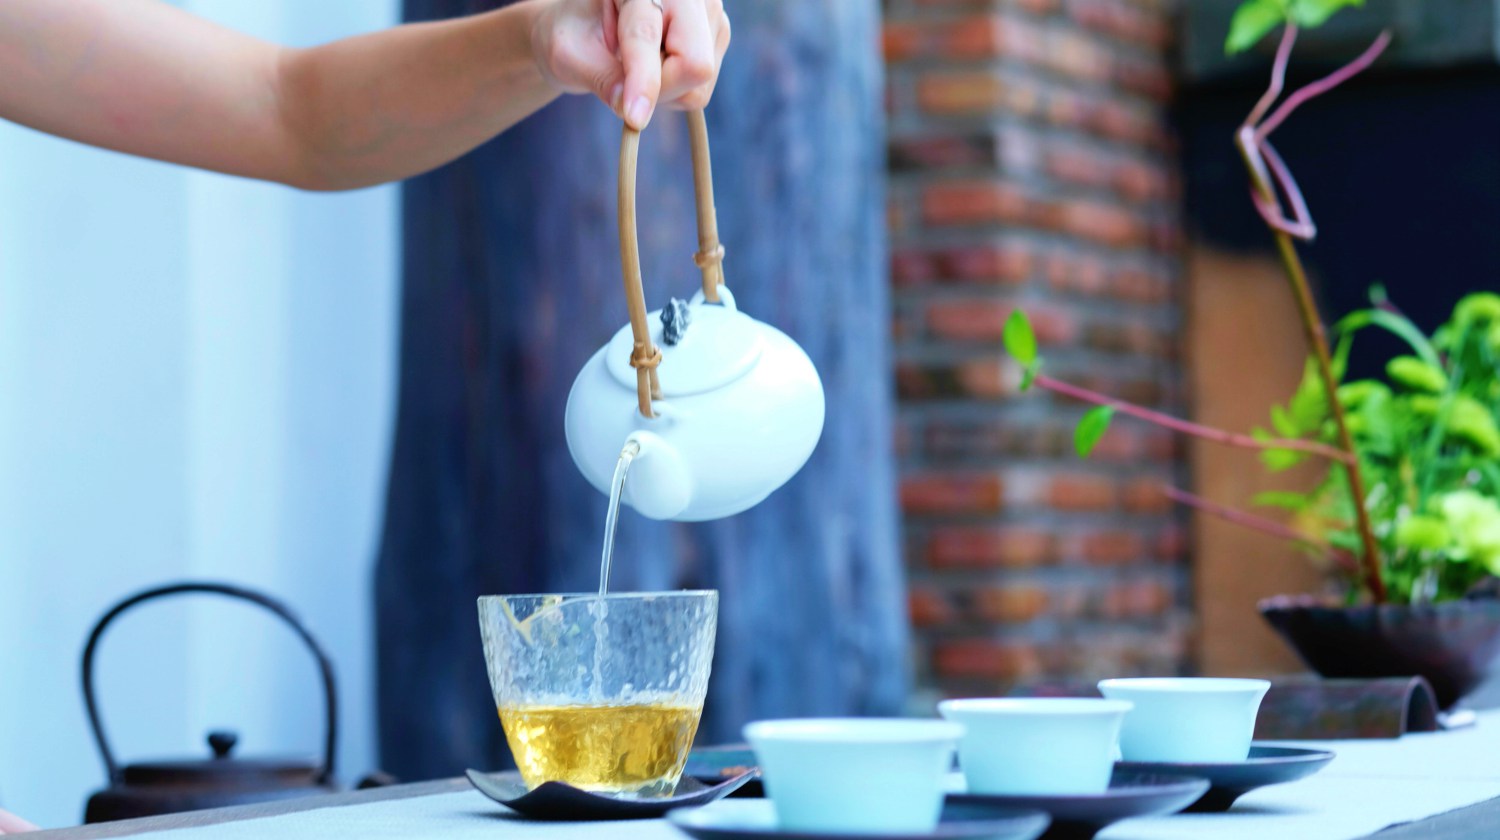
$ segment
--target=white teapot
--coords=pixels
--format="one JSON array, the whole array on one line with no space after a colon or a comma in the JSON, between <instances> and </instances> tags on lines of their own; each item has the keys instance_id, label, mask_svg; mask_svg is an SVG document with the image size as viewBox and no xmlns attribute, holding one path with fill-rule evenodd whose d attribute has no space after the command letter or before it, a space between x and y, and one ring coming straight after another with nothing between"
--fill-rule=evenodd
<instances>
[{"instance_id":1,"label":"white teapot","mask_svg":"<svg viewBox=\"0 0 1500 840\"><path fill-rule=\"evenodd\" d=\"M619 205L622 260L631 321L588 361L575 380L567 401L565 428L570 453L587 480L606 495L623 449L633 443L637 450L621 500L651 519L697 521L726 517L753 507L793 476L811 455L821 434L825 408L822 384L808 355L786 334L739 311L731 292L724 286L708 162L707 132L702 112L689 112L701 248L695 259L703 274L703 288L685 306L677 301L669 309L674 328L665 327L660 310L646 313L641 282L635 224L635 173L639 133L626 126L622 140Z\"/></svg>"}]
</instances>

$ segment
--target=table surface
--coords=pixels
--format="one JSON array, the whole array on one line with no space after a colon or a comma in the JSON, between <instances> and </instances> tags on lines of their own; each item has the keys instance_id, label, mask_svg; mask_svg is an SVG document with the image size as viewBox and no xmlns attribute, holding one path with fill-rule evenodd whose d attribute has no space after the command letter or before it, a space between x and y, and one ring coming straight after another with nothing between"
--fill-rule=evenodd
<instances>
[{"instance_id":1,"label":"table surface","mask_svg":"<svg viewBox=\"0 0 1500 840\"><path fill-rule=\"evenodd\" d=\"M1500 837L1500 711L1481 712L1477 725L1460 731L1410 735L1394 740L1296 742L1287 745L1332 749L1339 755L1323 772L1302 781L1251 791L1226 814L1191 814L1131 820L1114 825L1100 835L1100 840L1173 840L1204 837L1231 840L1277 836L1337 840L1378 835L1379 840L1459 840ZM364 840L386 837L439 836L457 839L503 836L526 840L681 840L685 837L659 819L622 823L539 823L520 820L470 789L464 780L457 779L59 830L34 835L40 840L86 840L114 837L190 840L209 838L291 838L358 837Z\"/></svg>"}]
</instances>

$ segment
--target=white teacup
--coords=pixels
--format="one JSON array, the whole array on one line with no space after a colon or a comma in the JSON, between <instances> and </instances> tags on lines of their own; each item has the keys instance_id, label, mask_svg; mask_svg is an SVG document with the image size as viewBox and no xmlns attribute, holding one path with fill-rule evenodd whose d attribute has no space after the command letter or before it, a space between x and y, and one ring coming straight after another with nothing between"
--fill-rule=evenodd
<instances>
[{"instance_id":1,"label":"white teacup","mask_svg":"<svg viewBox=\"0 0 1500 840\"><path fill-rule=\"evenodd\" d=\"M1271 684L1266 680L1223 678L1144 678L1136 679L1105 679L1097 685L1106 698L1127 700L1135 704L1124 720L1120 741L1121 752L1125 761L1196 763L1242 762L1248 757L1259 705Z\"/></svg>"},{"instance_id":2,"label":"white teacup","mask_svg":"<svg viewBox=\"0 0 1500 840\"><path fill-rule=\"evenodd\" d=\"M935 720L831 718L823 719L772 720L749 723L743 733L755 751L768 797L774 804L781 829L806 832L910 834L933 832L943 807L945 779L951 767L956 745L964 730L958 724Z\"/></svg>"},{"instance_id":3,"label":"white teacup","mask_svg":"<svg viewBox=\"0 0 1500 840\"><path fill-rule=\"evenodd\" d=\"M1092 698L990 698L946 700L937 705L943 717L964 725L965 733L959 744L959 759L969 793L1021 795L1083 795L1103 793L1109 786L1122 719L1131 708L1130 702Z\"/></svg>"}]
</instances>

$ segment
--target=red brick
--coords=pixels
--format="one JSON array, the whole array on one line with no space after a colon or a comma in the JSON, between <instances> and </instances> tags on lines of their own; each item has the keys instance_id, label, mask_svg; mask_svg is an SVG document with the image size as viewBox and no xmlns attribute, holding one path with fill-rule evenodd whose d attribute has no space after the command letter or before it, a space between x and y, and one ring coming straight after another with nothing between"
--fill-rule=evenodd
<instances>
[{"instance_id":1,"label":"red brick","mask_svg":"<svg viewBox=\"0 0 1500 840\"><path fill-rule=\"evenodd\" d=\"M1113 273L1109 279L1108 290L1111 295L1122 299L1145 303L1158 303L1166 300L1170 294L1171 280L1167 276L1142 269L1127 268Z\"/></svg>"},{"instance_id":2,"label":"red brick","mask_svg":"<svg viewBox=\"0 0 1500 840\"><path fill-rule=\"evenodd\" d=\"M1011 283L1020 283L1027 279L1032 271L1033 256L1030 251L1015 246L1005 247L989 245L947 249L938 253L940 271L943 276L954 280Z\"/></svg>"},{"instance_id":3,"label":"red brick","mask_svg":"<svg viewBox=\"0 0 1500 840\"><path fill-rule=\"evenodd\" d=\"M916 92L918 105L925 113L941 115L956 115L960 114L987 115L1006 110L1011 99L1009 86L994 74L985 72L942 72L924 74L917 82Z\"/></svg>"},{"instance_id":4,"label":"red brick","mask_svg":"<svg viewBox=\"0 0 1500 840\"><path fill-rule=\"evenodd\" d=\"M900 504L907 514L940 514L995 513L1000 511L1004 497L1003 486L1000 476L995 473L928 473L904 477L900 484Z\"/></svg>"},{"instance_id":5,"label":"red brick","mask_svg":"<svg viewBox=\"0 0 1500 840\"><path fill-rule=\"evenodd\" d=\"M939 281L992 284L1018 284L1028 279L1033 269L1034 257L1030 251L1022 247L985 244L934 249L912 248L900 248L892 254L892 281L899 286L920 286Z\"/></svg>"},{"instance_id":6,"label":"red brick","mask_svg":"<svg viewBox=\"0 0 1500 840\"><path fill-rule=\"evenodd\" d=\"M1186 532L1179 526L1174 525L1162 529L1156 536L1154 550L1157 559L1169 562L1179 562L1185 557L1188 541Z\"/></svg>"},{"instance_id":7,"label":"red brick","mask_svg":"<svg viewBox=\"0 0 1500 840\"><path fill-rule=\"evenodd\" d=\"M1177 340L1175 335L1154 329L1137 321L1109 321L1092 323L1083 330L1082 341L1087 346L1119 356L1133 355L1160 358L1169 358L1175 353Z\"/></svg>"},{"instance_id":8,"label":"red brick","mask_svg":"<svg viewBox=\"0 0 1500 840\"><path fill-rule=\"evenodd\" d=\"M1053 476L1048 487L1046 499L1048 505L1059 510L1081 511L1086 510L1105 510L1114 508L1117 502L1118 488L1112 479L1097 475L1064 473Z\"/></svg>"},{"instance_id":9,"label":"red brick","mask_svg":"<svg viewBox=\"0 0 1500 840\"><path fill-rule=\"evenodd\" d=\"M1105 187L1111 185L1115 175L1115 168L1109 158L1096 152L1080 148L1057 148L1047 153L1046 166L1048 174L1061 181L1091 187Z\"/></svg>"},{"instance_id":10,"label":"red brick","mask_svg":"<svg viewBox=\"0 0 1500 840\"><path fill-rule=\"evenodd\" d=\"M1014 0L1016 6L1032 14L1040 16L1052 14L1061 8L1061 0Z\"/></svg>"},{"instance_id":11,"label":"red brick","mask_svg":"<svg viewBox=\"0 0 1500 840\"><path fill-rule=\"evenodd\" d=\"M1059 73L1086 80L1100 81L1108 78L1112 72L1112 62L1108 52L1087 38L1066 30L1055 30L1045 42L1045 55L1038 57L1045 66Z\"/></svg>"},{"instance_id":12,"label":"red brick","mask_svg":"<svg viewBox=\"0 0 1500 840\"><path fill-rule=\"evenodd\" d=\"M1146 557L1146 542L1138 532L1120 529L1073 533L1063 540L1060 549L1061 556L1071 560L1078 560L1091 565L1115 565L1138 561Z\"/></svg>"},{"instance_id":13,"label":"red brick","mask_svg":"<svg viewBox=\"0 0 1500 840\"><path fill-rule=\"evenodd\" d=\"M907 20L888 22L884 25L883 44L887 61L896 62L921 57L937 57L947 59L974 59L992 57L1000 54L1006 35L1006 23L1002 15L994 14L979 14L961 18L931 21L921 20Z\"/></svg>"},{"instance_id":14,"label":"red brick","mask_svg":"<svg viewBox=\"0 0 1500 840\"><path fill-rule=\"evenodd\" d=\"M1017 188L1007 183L988 181L947 181L928 185L922 195L922 215L925 222L931 225L944 225L988 223L1021 224L1027 219L1030 207L1029 199Z\"/></svg>"},{"instance_id":15,"label":"red brick","mask_svg":"<svg viewBox=\"0 0 1500 840\"><path fill-rule=\"evenodd\" d=\"M891 256L891 271L893 283L898 286L908 286L923 285L936 279L936 266L930 251L918 248L895 249Z\"/></svg>"},{"instance_id":16,"label":"red brick","mask_svg":"<svg viewBox=\"0 0 1500 840\"><path fill-rule=\"evenodd\" d=\"M1033 567L1049 563L1055 555L1056 537L1049 531L1009 527L1005 528L972 528L953 527L934 530L928 539L924 553L928 565L934 568L1015 568Z\"/></svg>"},{"instance_id":17,"label":"red brick","mask_svg":"<svg viewBox=\"0 0 1500 840\"><path fill-rule=\"evenodd\" d=\"M1172 189L1169 178L1163 166L1135 161L1127 161L1119 164L1112 174L1113 187L1122 195L1133 201L1163 200L1171 197Z\"/></svg>"},{"instance_id":18,"label":"red brick","mask_svg":"<svg viewBox=\"0 0 1500 840\"><path fill-rule=\"evenodd\" d=\"M974 594L974 609L977 616L987 621L998 623L1020 623L1030 621L1047 612L1050 604L1050 599L1046 590L1033 585L1008 585L982 588Z\"/></svg>"},{"instance_id":19,"label":"red brick","mask_svg":"<svg viewBox=\"0 0 1500 840\"><path fill-rule=\"evenodd\" d=\"M1068 12L1072 20L1082 27L1111 36L1120 42L1155 51L1161 50L1170 41L1170 28L1165 14L1141 8L1124 0L1068 0Z\"/></svg>"},{"instance_id":20,"label":"red brick","mask_svg":"<svg viewBox=\"0 0 1500 840\"><path fill-rule=\"evenodd\" d=\"M1035 646L1030 644L1001 642L984 639L950 641L939 644L934 651L934 666L939 675L952 678L1027 679L1040 676L1044 670L1041 658Z\"/></svg>"},{"instance_id":21,"label":"red brick","mask_svg":"<svg viewBox=\"0 0 1500 840\"><path fill-rule=\"evenodd\" d=\"M981 399L995 399L1011 393L1015 379L1012 366L996 356L966 360L951 364L920 364L912 362L899 362L896 367L897 396L904 400L919 400L962 397Z\"/></svg>"},{"instance_id":22,"label":"red brick","mask_svg":"<svg viewBox=\"0 0 1500 840\"><path fill-rule=\"evenodd\" d=\"M1124 90L1138 94L1156 102L1167 102L1173 94L1173 83L1169 72L1160 60L1147 61L1132 60L1114 62L1113 75L1116 83Z\"/></svg>"},{"instance_id":23,"label":"red brick","mask_svg":"<svg viewBox=\"0 0 1500 840\"><path fill-rule=\"evenodd\" d=\"M1173 597L1171 592L1162 582L1155 580L1139 580L1118 583L1106 589L1102 594L1097 609L1101 617L1113 619L1157 617L1173 607Z\"/></svg>"},{"instance_id":24,"label":"red brick","mask_svg":"<svg viewBox=\"0 0 1500 840\"><path fill-rule=\"evenodd\" d=\"M1138 478L1129 482L1122 491L1122 502L1125 510L1138 514L1159 515L1171 512L1173 504L1163 491L1164 481L1157 478Z\"/></svg>"},{"instance_id":25,"label":"red brick","mask_svg":"<svg viewBox=\"0 0 1500 840\"><path fill-rule=\"evenodd\" d=\"M1124 247L1139 244L1146 238L1146 230L1135 215L1119 207L1081 200L1071 200L1061 203L1061 221L1059 226L1064 230L1080 237L1117 247Z\"/></svg>"},{"instance_id":26,"label":"red brick","mask_svg":"<svg viewBox=\"0 0 1500 840\"><path fill-rule=\"evenodd\" d=\"M890 141L888 149L888 166L894 172L964 167L995 167L999 162L997 143L994 137L985 135L939 136L897 138Z\"/></svg>"},{"instance_id":27,"label":"red brick","mask_svg":"<svg viewBox=\"0 0 1500 840\"><path fill-rule=\"evenodd\" d=\"M927 308L926 327L936 337L957 341L999 342L1002 338L1004 325L1016 308L1015 303L989 298L964 298L933 301ZM1038 342L1043 345L1071 344L1078 338L1079 327L1073 316L1063 310L1039 308L1027 308L1027 314Z\"/></svg>"},{"instance_id":28,"label":"red brick","mask_svg":"<svg viewBox=\"0 0 1500 840\"><path fill-rule=\"evenodd\" d=\"M908 594L908 607L911 620L914 626L919 627L939 626L954 622L958 616L958 612L951 600L945 593L930 587L912 587Z\"/></svg>"},{"instance_id":29,"label":"red brick","mask_svg":"<svg viewBox=\"0 0 1500 840\"><path fill-rule=\"evenodd\" d=\"M1058 253L1048 256L1046 264L1046 274L1049 285L1055 289L1077 292L1088 295L1096 295L1109 291L1110 275L1107 264L1104 260L1092 256Z\"/></svg>"}]
</instances>

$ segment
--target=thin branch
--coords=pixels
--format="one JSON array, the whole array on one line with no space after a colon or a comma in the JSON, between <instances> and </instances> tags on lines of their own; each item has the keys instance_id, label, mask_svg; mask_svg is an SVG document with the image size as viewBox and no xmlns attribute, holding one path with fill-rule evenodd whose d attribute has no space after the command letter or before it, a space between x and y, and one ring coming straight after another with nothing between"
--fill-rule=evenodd
<instances>
[{"instance_id":1,"label":"thin branch","mask_svg":"<svg viewBox=\"0 0 1500 840\"><path fill-rule=\"evenodd\" d=\"M1170 485L1162 485L1162 492L1172 501L1201 511L1236 525L1300 544L1322 552L1346 571L1356 574L1360 571L1358 565L1348 553L1328 543L1305 534L1276 521L1242 510L1224 505Z\"/></svg>"},{"instance_id":2,"label":"thin branch","mask_svg":"<svg viewBox=\"0 0 1500 840\"><path fill-rule=\"evenodd\" d=\"M1179 433L1224 445L1257 450L1294 450L1320 456L1336 462L1348 464L1354 457L1346 452L1319 442L1293 439L1262 439L1199 424L1149 409L1058 380L1044 374L1037 374L1034 380L1035 385L1056 393L1086 402L1110 407L1121 413Z\"/></svg>"},{"instance_id":3,"label":"thin branch","mask_svg":"<svg viewBox=\"0 0 1500 840\"><path fill-rule=\"evenodd\" d=\"M1292 48L1298 33L1296 25L1289 23L1284 28L1282 37L1276 53L1270 85L1243 124L1251 127L1259 122L1283 92L1286 74Z\"/></svg>"},{"instance_id":4,"label":"thin branch","mask_svg":"<svg viewBox=\"0 0 1500 840\"><path fill-rule=\"evenodd\" d=\"M1278 201L1264 206L1258 194L1252 191L1252 197L1268 224L1296 238L1310 242L1316 235L1316 228L1305 200L1293 175L1268 139L1260 139L1256 147L1276 184L1291 206L1292 220L1286 219ZM1274 217L1267 215L1269 209L1274 212Z\"/></svg>"},{"instance_id":5,"label":"thin branch","mask_svg":"<svg viewBox=\"0 0 1500 840\"><path fill-rule=\"evenodd\" d=\"M1319 80L1308 84L1291 94L1273 114L1257 127L1256 133L1258 138L1263 139L1276 129L1295 109L1309 100L1337 87L1370 66L1383 52L1391 42L1392 36L1390 30L1384 30L1362 54L1350 63Z\"/></svg>"}]
</instances>

